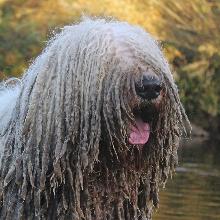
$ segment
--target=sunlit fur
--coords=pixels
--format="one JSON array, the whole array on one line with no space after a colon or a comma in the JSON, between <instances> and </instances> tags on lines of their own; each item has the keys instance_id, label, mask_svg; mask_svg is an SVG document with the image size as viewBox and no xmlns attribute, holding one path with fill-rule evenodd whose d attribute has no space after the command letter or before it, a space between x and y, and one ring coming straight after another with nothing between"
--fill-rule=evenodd
<instances>
[{"instance_id":1,"label":"sunlit fur","mask_svg":"<svg viewBox=\"0 0 220 220\"><path fill-rule=\"evenodd\" d=\"M183 120L188 121L179 99L178 92L168 65L156 41L142 29L123 22L113 21L102 19L85 19L78 24L67 26L49 41L45 50L36 59L16 85L6 81L0 88L0 159L0 198L1 202L0 219L72 219L77 220L128 219L151 219L152 207L158 205L158 194L159 186L165 183L177 163L177 150L179 142L179 138L184 130ZM134 122L133 108L143 105L144 101L136 95L134 83L150 70L163 81L163 97L161 98L158 117L152 128L151 141L141 152L134 146L128 145L128 126Z\"/></svg>"}]
</instances>

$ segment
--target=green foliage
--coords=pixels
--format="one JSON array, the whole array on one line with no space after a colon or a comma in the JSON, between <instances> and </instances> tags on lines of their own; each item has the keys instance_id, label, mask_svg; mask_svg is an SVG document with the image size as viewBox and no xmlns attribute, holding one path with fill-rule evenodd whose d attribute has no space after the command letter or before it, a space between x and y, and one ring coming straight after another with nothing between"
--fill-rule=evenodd
<instances>
[{"instance_id":1,"label":"green foliage","mask_svg":"<svg viewBox=\"0 0 220 220\"><path fill-rule=\"evenodd\" d=\"M45 1L41 0L37 1L29 0L9 0L0 2L0 40L1 44L0 49L0 80L7 77L14 76L18 76L22 74L27 67L30 61L40 53L45 44L45 40L49 37L47 35L56 27L68 22L72 18L76 15L73 12L70 17L70 14L65 11L65 7L61 4L59 0L51 0Z\"/></svg>"},{"instance_id":2,"label":"green foliage","mask_svg":"<svg viewBox=\"0 0 220 220\"><path fill-rule=\"evenodd\" d=\"M157 26L158 34L161 29L166 30L162 32L161 39L163 40L164 44L167 49L170 60L178 74L177 73L177 78L182 98L189 116L194 120L207 127L211 126L206 122L211 118L219 118L220 112L220 89L219 85L220 81L220 28L219 24L220 18L220 2L216 0L208 1L210 0L189 0L181 1L169 0L159 1L155 0L154 3L160 13L160 21ZM175 53L171 52L173 47L178 51Z\"/></svg>"}]
</instances>

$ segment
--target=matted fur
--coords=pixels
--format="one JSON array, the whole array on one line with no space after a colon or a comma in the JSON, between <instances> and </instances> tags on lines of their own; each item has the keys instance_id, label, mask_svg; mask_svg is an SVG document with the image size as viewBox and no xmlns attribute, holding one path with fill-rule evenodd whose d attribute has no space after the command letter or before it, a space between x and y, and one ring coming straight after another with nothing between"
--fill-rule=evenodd
<instances>
[{"instance_id":1,"label":"matted fur","mask_svg":"<svg viewBox=\"0 0 220 220\"><path fill-rule=\"evenodd\" d=\"M72 219L76 220L151 219L153 206L157 207L159 186L164 185L169 175L171 175L177 163L177 150L181 134L184 129L183 120L188 121L179 99L178 92L168 65L157 43L150 35L140 28L132 26L126 23L101 19L86 19L80 23L64 27L62 31L50 40L46 48L25 73L19 84L8 89L7 85L1 87L0 103L3 102L4 95L10 91L16 91L13 100L16 104L0 109L1 128L0 133L1 154L0 171L0 198L1 202L0 219ZM141 150L128 144L128 126L134 122L133 109L144 104L143 100L136 95L134 83L150 69L162 80L164 88L164 94L159 106L159 113L153 124L150 143Z\"/></svg>"}]
</instances>

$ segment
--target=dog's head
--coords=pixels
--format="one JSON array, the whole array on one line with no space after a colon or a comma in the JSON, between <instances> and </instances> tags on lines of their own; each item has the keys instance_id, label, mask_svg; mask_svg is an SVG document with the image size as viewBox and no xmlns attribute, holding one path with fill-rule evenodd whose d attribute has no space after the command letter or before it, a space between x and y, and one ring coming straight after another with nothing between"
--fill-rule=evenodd
<instances>
[{"instance_id":1,"label":"dog's head","mask_svg":"<svg viewBox=\"0 0 220 220\"><path fill-rule=\"evenodd\" d=\"M96 109L90 109L89 120L95 115L99 115L100 128L96 134L100 136L102 143L98 148L102 148L102 145L109 146L111 153L116 157L120 151L123 155L126 150L134 148L141 150L150 148L146 146L154 145L153 150L158 148L162 150L167 146L171 146L173 141L177 144L177 140L181 134L181 130L184 129L182 117L186 117L179 99L177 88L175 84L168 64L161 51L159 44L146 32L140 28L119 22L108 22L101 20L93 23L94 27L90 29L88 40L92 46L84 49L84 56L90 55L87 60L93 59L90 63L94 70L88 74L91 75L89 83L89 101L94 101L94 103L90 102L89 106L96 106ZM92 98L96 95L97 99ZM93 47L96 48L93 52Z\"/></svg>"}]
</instances>

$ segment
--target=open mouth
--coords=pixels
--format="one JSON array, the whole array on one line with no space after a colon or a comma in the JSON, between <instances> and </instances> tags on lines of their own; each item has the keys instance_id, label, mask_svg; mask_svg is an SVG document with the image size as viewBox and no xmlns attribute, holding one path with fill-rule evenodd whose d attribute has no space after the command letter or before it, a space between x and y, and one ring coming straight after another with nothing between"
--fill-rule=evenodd
<instances>
[{"instance_id":1,"label":"open mouth","mask_svg":"<svg viewBox=\"0 0 220 220\"><path fill-rule=\"evenodd\" d=\"M131 126L130 131L129 139L129 143L135 145L143 145L147 143L150 136L150 127L149 123L145 122L144 122L140 119L136 119L136 124Z\"/></svg>"},{"instance_id":2,"label":"open mouth","mask_svg":"<svg viewBox=\"0 0 220 220\"><path fill-rule=\"evenodd\" d=\"M148 105L134 110L135 122L135 123L130 126L129 133L129 143L133 145L137 145L141 146L145 145L148 141L150 137L152 121L153 121L155 113L156 113L156 109L155 107L151 105Z\"/></svg>"}]
</instances>

